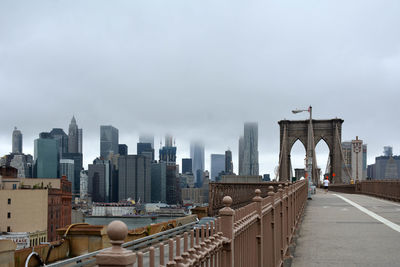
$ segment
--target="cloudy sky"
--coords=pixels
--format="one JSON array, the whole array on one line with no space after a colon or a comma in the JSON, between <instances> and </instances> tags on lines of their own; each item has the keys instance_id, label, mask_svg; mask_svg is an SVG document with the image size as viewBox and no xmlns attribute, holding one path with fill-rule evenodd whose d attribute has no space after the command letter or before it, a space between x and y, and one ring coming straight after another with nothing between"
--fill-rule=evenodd
<instances>
[{"instance_id":1,"label":"cloudy sky","mask_svg":"<svg viewBox=\"0 0 400 267\"><path fill-rule=\"evenodd\" d=\"M1 100L0 155L10 153L12 128L16 126L24 133L24 153L33 153L33 141L40 132L61 126L66 132L71 118L75 114L79 126L84 132L84 160L86 165L99 154L99 126L103 124L116 126L120 133L120 142L128 144L130 153L135 153L139 133L153 133L156 137L156 150L163 135L168 132L175 136L179 159L189 156L189 142L194 139L202 139L206 147L206 166L208 170L210 153L222 153L229 147L233 152L237 172L238 137L242 134L244 121L258 121L259 127L260 172L273 174L278 161L279 147L279 128L277 122L282 119L307 119L308 113L291 114L291 109L312 106L314 119L327 119L338 117L344 119L342 140L352 140L357 135L368 144L368 164L374 163L374 157L381 154L383 145L393 145L395 154L400 154L399 123L400 77L400 1L337 0L281 1L249 0L189 1L185 0L139 1L31 1L1 0L0 5L0 96ZM297 143L292 152L295 167L301 167L305 150ZM319 166L325 167L328 150L326 145L321 143L317 148Z\"/></svg>"}]
</instances>

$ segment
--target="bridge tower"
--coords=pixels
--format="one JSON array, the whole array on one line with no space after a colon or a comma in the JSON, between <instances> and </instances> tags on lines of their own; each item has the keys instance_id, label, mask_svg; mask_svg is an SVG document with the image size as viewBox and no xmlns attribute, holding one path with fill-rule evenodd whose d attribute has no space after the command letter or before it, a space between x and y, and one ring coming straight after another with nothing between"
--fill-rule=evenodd
<instances>
[{"instance_id":1,"label":"bridge tower","mask_svg":"<svg viewBox=\"0 0 400 267\"><path fill-rule=\"evenodd\" d=\"M317 172L315 156L315 146L322 140L329 146L329 154L331 182L336 183L342 183L341 171L342 167L341 141L342 124L344 120L337 118L329 120L312 120L312 133L309 134L311 127L309 128L310 120L282 120L277 123L280 125L280 145L279 168L279 177L280 181L287 181L290 179L291 167L291 148L298 139L302 143L306 151L306 155L313 155L313 168L312 172L313 182L317 184L319 183L319 177L317 177ZM309 139L310 135L314 138ZM310 145L309 142L313 142Z\"/></svg>"}]
</instances>

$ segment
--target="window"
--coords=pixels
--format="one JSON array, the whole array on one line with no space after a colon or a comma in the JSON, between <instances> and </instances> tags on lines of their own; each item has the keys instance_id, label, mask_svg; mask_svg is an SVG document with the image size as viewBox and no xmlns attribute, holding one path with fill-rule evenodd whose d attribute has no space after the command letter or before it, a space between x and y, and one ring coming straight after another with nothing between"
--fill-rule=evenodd
<instances>
[{"instance_id":1,"label":"window","mask_svg":"<svg viewBox=\"0 0 400 267\"><path fill-rule=\"evenodd\" d=\"M13 184L13 190L17 189L17 185L15 184Z\"/></svg>"},{"instance_id":2,"label":"window","mask_svg":"<svg viewBox=\"0 0 400 267\"><path fill-rule=\"evenodd\" d=\"M11 212L8 212L7 214L7 218L11 218Z\"/></svg>"},{"instance_id":3,"label":"window","mask_svg":"<svg viewBox=\"0 0 400 267\"><path fill-rule=\"evenodd\" d=\"M11 199L9 198L8 198L8 205L12 204L11 203Z\"/></svg>"},{"instance_id":4,"label":"window","mask_svg":"<svg viewBox=\"0 0 400 267\"><path fill-rule=\"evenodd\" d=\"M7 232L11 232L11 230L10 226L7 226Z\"/></svg>"}]
</instances>

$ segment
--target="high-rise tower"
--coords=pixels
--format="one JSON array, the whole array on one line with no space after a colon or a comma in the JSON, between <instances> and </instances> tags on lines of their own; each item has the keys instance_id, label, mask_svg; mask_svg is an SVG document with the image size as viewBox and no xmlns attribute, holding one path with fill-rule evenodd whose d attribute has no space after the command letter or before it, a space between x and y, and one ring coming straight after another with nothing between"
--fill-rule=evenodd
<instances>
[{"instance_id":1,"label":"high-rise tower","mask_svg":"<svg viewBox=\"0 0 400 267\"><path fill-rule=\"evenodd\" d=\"M107 159L110 153L116 154L119 153L119 134L118 129L110 125L108 126L101 125L103 126L100 126L100 154L101 158L106 159Z\"/></svg>"},{"instance_id":2,"label":"high-rise tower","mask_svg":"<svg viewBox=\"0 0 400 267\"><path fill-rule=\"evenodd\" d=\"M69 126L68 137L68 152L71 153L79 153L79 132L75 117L73 115L71 122Z\"/></svg>"},{"instance_id":3,"label":"high-rise tower","mask_svg":"<svg viewBox=\"0 0 400 267\"><path fill-rule=\"evenodd\" d=\"M258 123L248 123L250 122L244 124L243 148L242 170L242 173L239 175L259 175L258 151Z\"/></svg>"},{"instance_id":4,"label":"high-rise tower","mask_svg":"<svg viewBox=\"0 0 400 267\"><path fill-rule=\"evenodd\" d=\"M205 162L204 153L204 145L202 142L196 141L198 142L192 142L191 145L190 149L190 153L192 160L192 171L195 177L195 182L198 187L201 187L203 178L204 166L204 160Z\"/></svg>"},{"instance_id":5,"label":"high-rise tower","mask_svg":"<svg viewBox=\"0 0 400 267\"><path fill-rule=\"evenodd\" d=\"M229 150L225 151L225 173L228 174L233 174L233 165L232 156L232 152L228 149Z\"/></svg>"},{"instance_id":6,"label":"high-rise tower","mask_svg":"<svg viewBox=\"0 0 400 267\"><path fill-rule=\"evenodd\" d=\"M16 130L18 129L15 126L12 136L12 153L18 154L22 154L22 142L23 144L22 134L20 130Z\"/></svg>"}]
</instances>

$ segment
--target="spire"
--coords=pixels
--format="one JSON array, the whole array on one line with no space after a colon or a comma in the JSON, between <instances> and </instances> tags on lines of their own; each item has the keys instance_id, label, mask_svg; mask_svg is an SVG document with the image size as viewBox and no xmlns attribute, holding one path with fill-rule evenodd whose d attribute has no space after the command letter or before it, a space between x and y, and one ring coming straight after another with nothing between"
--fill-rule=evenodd
<instances>
[{"instance_id":1,"label":"spire","mask_svg":"<svg viewBox=\"0 0 400 267\"><path fill-rule=\"evenodd\" d=\"M76 120L74 116L74 114L71 120L71 124L76 124Z\"/></svg>"}]
</instances>

